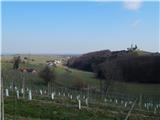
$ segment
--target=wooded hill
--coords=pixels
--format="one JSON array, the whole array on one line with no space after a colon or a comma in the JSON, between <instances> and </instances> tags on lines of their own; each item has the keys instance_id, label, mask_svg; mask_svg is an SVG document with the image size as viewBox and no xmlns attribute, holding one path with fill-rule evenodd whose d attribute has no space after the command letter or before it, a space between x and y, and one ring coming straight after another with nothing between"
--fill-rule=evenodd
<instances>
[{"instance_id":1,"label":"wooded hill","mask_svg":"<svg viewBox=\"0 0 160 120\"><path fill-rule=\"evenodd\" d=\"M82 55L78 57L74 57L69 60L67 64L68 67L89 71L96 73L96 77L107 80L115 80L129 82L149 83L160 83L160 54L158 53L153 53L145 52L138 50L125 50L119 51L101 50L103 51L98 51L85 54Z\"/></svg>"}]
</instances>

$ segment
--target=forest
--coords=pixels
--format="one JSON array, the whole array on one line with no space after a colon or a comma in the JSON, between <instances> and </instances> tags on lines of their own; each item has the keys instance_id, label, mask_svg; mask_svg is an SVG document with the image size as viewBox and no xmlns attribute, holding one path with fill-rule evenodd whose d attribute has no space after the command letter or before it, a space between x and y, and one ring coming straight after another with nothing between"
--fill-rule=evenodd
<instances>
[{"instance_id":1,"label":"forest","mask_svg":"<svg viewBox=\"0 0 160 120\"><path fill-rule=\"evenodd\" d=\"M160 83L160 54L158 53L152 53L135 50L125 50L119 51L101 50L103 51L98 51L85 54L78 57L73 57L68 61L67 66L78 69L87 71L94 72L96 76L97 77L101 79L107 80L120 81L130 82L141 83Z\"/></svg>"}]
</instances>

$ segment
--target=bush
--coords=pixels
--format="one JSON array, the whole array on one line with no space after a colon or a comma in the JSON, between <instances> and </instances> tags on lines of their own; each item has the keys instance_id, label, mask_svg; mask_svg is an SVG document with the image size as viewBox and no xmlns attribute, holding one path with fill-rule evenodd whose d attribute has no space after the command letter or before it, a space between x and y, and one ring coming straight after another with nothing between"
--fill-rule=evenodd
<instances>
[{"instance_id":1,"label":"bush","mask_svg":"<svg viewBox=\"0 0 160 120\"><path fill-rule=\"evenodd\" d=\"M51 80L53 80L55 76L53 71L47 66L39 72L39 76L46 82L47 85Z\"/></svg>"},{"instance_id":2,"label":"bush","mask_svg":"<svg viewBox=\"0 0 160 120\"><path fill-rule=\"evenodd\" d=\"M83 81L79 79L76 79L76 80L72 87L79 90L82 89L87 88L88 87L86 82Z\"/></svg>"}]
</instances>

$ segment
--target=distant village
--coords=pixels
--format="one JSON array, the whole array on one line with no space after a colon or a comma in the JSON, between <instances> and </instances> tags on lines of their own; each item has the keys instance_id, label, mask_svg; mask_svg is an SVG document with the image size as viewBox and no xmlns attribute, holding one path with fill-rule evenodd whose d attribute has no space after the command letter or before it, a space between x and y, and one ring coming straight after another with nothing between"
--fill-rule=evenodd
<instances>
[{"instance_id":1,"label":"distant village","mask_svg":"<svg viewBox=\"0 0 160 120\"><path fill-rule=\"evenodd\" d=\"M50 61L46 61L46 64L51 67L52 66L58 66L63 65L63 61L61 60L48 60Z\"/></svg>"}]
</instances>

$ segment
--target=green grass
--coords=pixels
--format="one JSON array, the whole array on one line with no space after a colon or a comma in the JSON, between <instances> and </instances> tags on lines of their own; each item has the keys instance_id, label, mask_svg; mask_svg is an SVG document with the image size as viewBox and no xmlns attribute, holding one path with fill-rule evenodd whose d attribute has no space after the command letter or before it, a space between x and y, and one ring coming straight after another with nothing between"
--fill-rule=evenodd
<instances>
[{"instance_id":1,"label":"green grass","mask_svg":"<svg viewBox=\"0 0 160 120\"><path fill-rule=\"evenodd\" d=\"M132 83L116 82L115 83L112 88L112 91L131 94L136 95L141 95L139 94L148 95L160 95L160 84L148 84Z\"/></svg>"},{"instance_id":2,"label":"green grass","mask_svg":"<svg viewBox=\"0 0 160 120\"><path fill-rule=\"evenodd\" d=\"M30 58L29 62L33 64L35 64L44 63L42 64L46 63L47 60L51 60L59 58L58 57L54 55L35 55L31 54L33 55L27 54L22 54L20 55L22 60L24 59L24 57ZM8 55L4 56L2 56L2 61L8 61L13 59L13 54L12 56L10 55L6 56ZM34 61L31 60L34 59Z\"/></svg>"},{"instance_id":3,"label":"green grass","mask_svg":"<svg viewBox=\"0 0 160 120\"><path fill-rule=\"evenodd\" d=\"M61 103L57 105L57 104L49 102L47 102L47 99L43 99L44 102L21 100L16 100L16 120L53 120L51 119L60 120L113 120L114 116L111 112L113 108L108 106L106 110L106 108L102 110L100 109L102 108L97 106L99 105L93 105L92 108L86 109L82 109L84 110L80 111L76 108L77 109L73 108L64 107ZM79 81L80 81L94 88L99 89L99 79L95 78L94 74L90 72L80 71L82 70L69 69L71 72L66 71L63 67L58 67L56 68L55 69L55 75L56 75L55 79L56 83L57 83L65 88L70 87L74 87L75 84ZM11 82L15 81L18 87L22 87L22 80L24 76L26 84L25 82L26 87L31 88L46 88L45 82L42 79L35 75L29 74L23 74L17 71L12 70L12 64L2 62L2 68L4 84L5 88L10 86ZM133 83L115 82L112 87L110 91L124 93L128 95L138 95L142 94L149 95L160 95L160 84L143 84ZM6 120L13 119L14 113L14 100L10 98L6 98L8 99L5 99L5 114ZM21 67L29 67L34 68L39 71L43 68L45 64L43 64L41 60L39 62L26 65L21 64ZM121 109L115 108L113 112L118 113L119 118L120 120L121 116L122 108ZM132 115L133 119L134 120L141 120L139 116L139 111L137 113ZM146 120L151 120L151 118L146 118ZM142 115L140 115L141 116L143 116L144 112L142 110ZM137 115L137 118L133 117ZM38 58L36 59L40 59L42 58ZM47 60L49 59L44 59ZM148 114L147 112L146 115ZM117 113L116 116L117 118Z\"/></svg>"},{"instance_id":4,"label":"green grass","mask_svg":"<svg viewBox=\"0 0 160 120\"><path fill-rule=\"evenodd\" d=\"M56 67L55 70L55 82L65 87L74 87L74 83L75 85L77 81L81 81L87 85L98 88L99 86L99 80L95 78L94 74L90 72L88 72L77 70L71 69L69 70L73 72L68 72L62 67ZM30 87L38 87L40 84L40 87L45 87L44 81L40 78L37 76L29 74L26 74L22 75L22 73L18 72L12 70L12 66L14 66L10 63L2 63L2 72L6 72L4 73L5 79L4 77L5 81L6 84L10 84L10 81L14 79L16 82L17 80L20 87L21 85L23 76L25 77L26 81L26 85ZM39 71L46 65L42 64L32 64L24 65L22 63L20 67L27 67L37 69L35 70ZM12 76L15 74L17 74L16 76Z\"/></svg>"},{"instance_id":5,"label":"green grass","mask_svg":"<svg viewBox=\"0 0 160 120\"><path fill-rule=\"evenodd\" d=\"M95 75L93 73L81 71L80 70L70 69L71 72L67 72L64 68L60 67L59 67L55 69L56 71L56 82L60 83L62 85L70 87L74 87L74 85L77 81L81 81L87 85L98 88L99 86L99 80L95 78Z\"/></svg>"},{"instance_id":6,"label":"green grass","mask_svg":"<svg viewBox=\"0 0 160 120\"><path fill-rule=\"evenodd\" d=\"M124 120L125 117L129 110L129 109L115 105L115 106L109 104L103 105L105 104L90 104L89 107L82 106L82 109L80 110L75 106L77 103L76 101L72 101L62 97L63 98L58 98L53 101L49 100L34 100L30 101L22 99L17 100L12 97L7 97L9 98L5 98L4 107L5 105L5 116L6 120L12 119L19 120ZM153 115L153 113L141 111L141 110L137 109L133 110L131 115L128 120L152 120L159 119L160 117L157 113L157 115Z\"/></svg>"},{"instance_id":7,"label":"green grass","mask_svg":"<svg viewBox=\"0 0 160 120\"><path fill-rule=\"evenodd\" d=\"M66 71L63 67L58 67L56 68L55 69L55 82L60 85L64 87L74 87L76 83L80 81L89 86L90 87L99 89L100 84L99 79L95 78L95 76L93 73L89 72L81 71L82 70L69 69L71 72ZM22 76L23 75L19 72L16 72L12 70L12 64L8 63L2 63L2 72L6 72L3 74L5 75L4 80L5 80L4 83L8 87L10 83L11 85L11 81L17 81L18 86L21 87L23 76L25 77L26 81L26 86L28 86L30 88L39 88L46 87L46 86L43 80L37 76L30 74L25 74ZM145 84L133 83L115 82L110 90L110 91L123 93L128 94L141 95L139 94L150 95L160 95L160 84ZM34 68L39 71L44 67L44 64L29 64L28 66L32 68ZM21 65L21 67L24 67L24 65Z\"/></svg>"},{"instance_id":8,"label":"green grass","mask_svg":"<svg viewBox=\"0 0 160 120\"><path fill-rule=\"evenodd\" d=\"M110 116L109 116L103 112L89 109L78 110L77 108L68 107L68 108L62 105L58 105L53 102L45 102L37 101L17 100L15 104L15 102L12 98L9 98L5 99L5 114L11 117L12 118L16 117L16 120L20 117L20 118L34 118L44 120L114 120L114 117ZM16 106L16 109L14 109L14 106ZM27 119L29 120L31 119Z\"/></svg>"}]
</instances>

